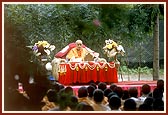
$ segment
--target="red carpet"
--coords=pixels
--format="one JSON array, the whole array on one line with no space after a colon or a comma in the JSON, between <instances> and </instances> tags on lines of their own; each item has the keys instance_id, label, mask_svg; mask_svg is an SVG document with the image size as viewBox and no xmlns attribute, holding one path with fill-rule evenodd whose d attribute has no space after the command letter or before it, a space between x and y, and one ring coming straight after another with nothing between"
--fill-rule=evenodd
<instances>
[{"instance_id":1,"label":"red carpet","mask_svg":"<svg viewBox=\"0 0 168 115\"><path fill-rule=\"evenodd\" d=\"M136 87L138 90L138 96L140 96L140 94L141 88L143 84L149 84L151 87L151 91L153 91L153 90L156 86L157 85L157 81L123 81L121 82L115 83L116 85L123 88L123 90L126 90L130 88L131 87ZM78 89L82 86L86 86L86 87L89 85L75 85L77 86L72 86L72 87L74 91L75 95L77 95L77 93ZM110 85L107 85L108 88Z\"/></svg>"}]
</instances>

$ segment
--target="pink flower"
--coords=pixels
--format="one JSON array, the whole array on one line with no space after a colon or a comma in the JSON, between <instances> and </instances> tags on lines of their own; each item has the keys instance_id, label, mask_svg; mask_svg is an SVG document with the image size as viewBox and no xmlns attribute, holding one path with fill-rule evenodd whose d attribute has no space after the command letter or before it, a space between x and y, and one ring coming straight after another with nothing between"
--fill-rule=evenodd
<instances>
[{"instance_id":1,"label":"pink flower","mask_svg":"<svg viewBox=\"0 0 168 115\"><path fill-rule=\"evenodd\" d=\"M94 25L96 26L100 26L101 24L101 23L98 19L94 19L93 22Z\"/></svg>"}]
</instances>

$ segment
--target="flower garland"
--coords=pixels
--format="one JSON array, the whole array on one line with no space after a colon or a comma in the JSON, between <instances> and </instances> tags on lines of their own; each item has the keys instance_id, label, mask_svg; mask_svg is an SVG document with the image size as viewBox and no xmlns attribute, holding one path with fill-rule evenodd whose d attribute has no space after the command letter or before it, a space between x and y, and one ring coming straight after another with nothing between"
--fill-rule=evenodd
<instances>
[{"instance_id":1,"label":"flower garland","mask_svg":"<svg viewBox=\"0 0 168 115\"><path fill-rule=\"evenodd\" d=\"M86 63L82 63L78 64L81 69L84 69L86 67Z\"/></svg>"},{"instance_id":2,"label":"flower garland","mask_svg":"<svg viewBox=\"0 0 168 115\"><path fill-rule=\"evenodd\" d=\"M113 68L115 67L115 63L101 63L103 64L97 63L91 63L93 64L89 63L91 64L87 63L68 63L71 70L76 70L74 69L78 70L80 69L78 68L87 70L89 67L90 70L94 70L96 67L97 70L101 69L105 69L103 68L107 69L108 67Z\"/></svg>"},{"instance_id":3,"label":"flower garland","mask_svg":"<svg viewBox=\"0 0 168 115\"><path fill-rule=\"evenodd\" d=\"M115 67L115 63L107 63L107 64L110 68L114 68Z\"/></svg>"},{"instance_id":4,"label":"flower garland","mask_svg":"<svg viewBox=\"0 0 168 115\"><path fill-rule=\"evenodd\" d=\"M96 68L97 64L98 63L92 63L92 65L88 63L87 64L87 65L90 70L94 70Z\"/></svg>"},{"instance_id":5,"label":"flower garland","mask_svg":"<svg viewBox=\"0 0 168 115\"><path fill-rule=\"evenodd\" d=\"M71 70L75 70L77 67L78 66L77 63L69 63L70 68Z\"/></svg>"}]
</instances>

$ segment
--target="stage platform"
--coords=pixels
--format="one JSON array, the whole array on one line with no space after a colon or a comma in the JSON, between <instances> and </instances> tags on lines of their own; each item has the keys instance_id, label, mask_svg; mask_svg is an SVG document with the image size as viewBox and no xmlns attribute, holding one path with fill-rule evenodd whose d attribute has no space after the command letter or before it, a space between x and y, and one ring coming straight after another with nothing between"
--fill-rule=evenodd
<instances>
[{"instance_id":1,"label":"stage platform","mask_svg":"<svg viewBox=\"0 0 168 115\"><path fill-rule=\"evenodd\" d=\"M130 88L131 87L136 87L138 90L138 96L140 96L140 94L141 88L143 84L149 84L151 87L151 91L153 91L153 90L156 86L157 85L157 81L120 81L122 82L114 83L115 84L120 87L122 87L123 90L126 90ZM89 85L68 85L71 86L73 88L75 95L77 95L78 89L82 86L86 86L86 87ZM109 85L111 84L107 84L107 87L111 86Z\"/></svg>"}]
</instances>

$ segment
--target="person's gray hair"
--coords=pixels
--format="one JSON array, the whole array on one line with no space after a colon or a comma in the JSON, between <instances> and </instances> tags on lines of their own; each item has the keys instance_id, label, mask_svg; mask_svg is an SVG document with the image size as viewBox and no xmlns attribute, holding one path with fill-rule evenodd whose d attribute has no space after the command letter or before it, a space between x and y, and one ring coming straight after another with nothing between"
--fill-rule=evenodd
<instances>
[{"instance_id":1,"label":"person's gray hair","mask_svg":"<svg viewBox=\"0 0 168 115\"><path fill-rule=\"evenodd\" d=\"M82 44L82 40L76 40L76 44L80 43L81 44Z\"/></svg>"}]
</instances>

